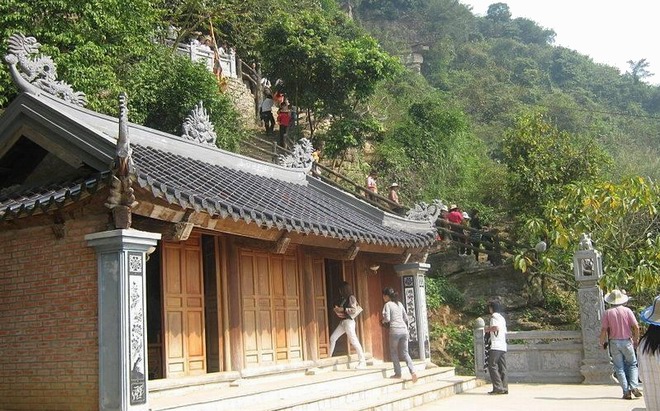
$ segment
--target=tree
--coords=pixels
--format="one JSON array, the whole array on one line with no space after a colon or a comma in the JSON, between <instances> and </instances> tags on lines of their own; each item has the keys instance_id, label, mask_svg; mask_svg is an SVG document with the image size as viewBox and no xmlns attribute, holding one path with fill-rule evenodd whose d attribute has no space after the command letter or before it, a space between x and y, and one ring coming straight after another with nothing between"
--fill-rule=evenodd
<instances>
[{"instance_id":1,"label":"tree","mask_svg":"<svg viewBox=\"0 0 660 411\"><path fill-rule=\"evenodd\" d=\"M341 13L333 13L329 17L322 13L314 11L302 11L294 15L288 14L277 14L265 29L259 43L259 49L262 59L264 71L269 77L282 80L285 91L292 102L297 106L313 110L320 114L340 115L353 109L357 103L364 101L372 94L377 83L394 75L401 68L397 61L382 50L375 41L360 30Z\"/></svg>"},{"instance_id":2,"label":"tree","mask_svg":"<svg viewBox=\"0 0 660 411\"><path fill-rule=\"evenodd\" d=\"M89 101L88 108L111 115L117 115L117 95L122 91L128 91L131 120L171 133L177 133L186 116L198 101L204 101L219 136L219 143L226 148L233 148L240 136L236 114L226 96L221 95L213 75L188 59L175 57L171 49L155 42L164 32L163 12L154 1L138 0L127 2L120 0L100 0L93 2L64 2L56 0L36 0L28 2L20 0L7 0L0 3L0 33L5 38L16 32L34 36L43 45L42 52L52 56L57 64L59 76L78 90L85 92ZM5 70L1 70L0 78L0 106L6 104L16 92ZM0 47L0 55L5 53L4 41Z\"/></svg>"},{"instance_id":3,"label":"tree","mask_svg":"<svg viewBox=\"0 0 660 411\"><path fill-rule=\"evenodd\" d=\"M510 21L512 16L509 6L505 3L498 3L490 4L487 10L486 18L495 22L504 23Z\"/></svg>"},{"instance_id":4,"label":"tree","mask_svg":"<svg viewBox=\"0 0 660 411\"><path fill-rule=\"evenodd\" d=\"M655 74L648 71L650 64L645 58L637 61L629 60L627 62L630 67L630 71L629 73L632 77L634 82L637 83L641 81L654 75Z\"/></svg>"},{"instance_id":5,"label":"tree","mask_svg":"<svg viewBox=\"0 0 660 411\"><path fill-rule=\"evenodd\" d=\"M603 167L609 160L603 150L590 138L580 137L559 131L538 112L521 115L517 120L515 126L506 133L501 145L502 161L508 169L508 186L511 202L511 210L517 214L527 213L538 216L542 212L544 205L557 200L561 196L563 188L569 184L594 180L599 176Z\"/></svg>"},{"instance_id":6,"label":"tree","mask_svg":"<svg viewBox=\"0 0 660 411\"><path fill-rule=\"evenodd\" d=\"M526 225L528 232L538 238L547 238L551 245L540 262L539 269L549 275L570 282L572 276L571 259L581 233L590 233L596 249L603 253L604 276L600 284L606 289L620 288L640 292L646 290L655 296L660 288L660 246L660 222L658 218L657 200L660 196L660 187L651 180L636 177L627 179L617 184L606 182L595 184L573 184L568 187L563 197L547 205L542 218L530 219Z\"/></svg>"}]
</instances>

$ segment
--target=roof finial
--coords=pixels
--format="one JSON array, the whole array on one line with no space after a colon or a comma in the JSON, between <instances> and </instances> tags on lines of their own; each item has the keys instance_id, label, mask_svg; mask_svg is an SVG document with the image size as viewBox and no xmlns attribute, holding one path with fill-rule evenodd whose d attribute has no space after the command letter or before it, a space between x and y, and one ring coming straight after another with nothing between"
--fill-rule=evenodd
<instances>
[{"instance_id":1,"label":"roof finial","mask_svg":"<svg viewBox=\"0 0 660 411\"><path fill-rule=\"evenodd\" d=\"M298 142L294 144L291 155L280 155L278 158L278 164L288 168L297 168L310 169L313 163L313 159L312 154L314 150L311 142L306 138L301 138Z\"/></svg>"},{"instance_id":2,"label":"roof finial","mask_svg":"<svg viewBox=\"0 0 660 411\"><path fill-rule=\"evenodd\" d=\"M206 110L203 106L203 102L201 100L186 118L182 126L183 130L182 137L195 142L215 146L217 136L214 127Z\"/></svg>"},{"instance_id":3,"label":"roof finial","mask_svg":"<svg viewBox=\"0 0 660 411\"><path fill-rule=\"evenodd\" d=\"M71 103L84 107L87 103L85 94L81 92L75 92L70 85L57 79L56 65L50 56L44 56L39 54L40 45L34 37L26 37L21 33L11 35L8 41L9 54L5 55L5 60L8 64L12 78L21 91L32 93L37 95L44 91Z\"/></svg>"},{"instance_id":4,"label":"roof finial","mask_svg":"<svg viewBox=\"0 0 660 411\"><path fill-rule=\"evenodd\" d=\"M112 210L115 228L122 229L127 229L131 227L132 219L131 209L137 205L132 184L132 175L134 171L131 155L132 151L129 140L127 97L125 93L122 92L119 97L119 134L117 142L116 157L112 167L113 173L110 194L105 205Z\"/></svg>"}]
</instances>

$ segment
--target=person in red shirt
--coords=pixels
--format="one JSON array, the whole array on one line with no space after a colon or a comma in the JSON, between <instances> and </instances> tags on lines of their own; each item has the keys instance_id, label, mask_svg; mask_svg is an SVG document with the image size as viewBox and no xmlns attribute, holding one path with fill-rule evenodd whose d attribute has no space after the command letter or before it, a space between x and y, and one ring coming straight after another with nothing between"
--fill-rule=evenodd
<instances>
[{"instance_id":1,"label":"person in red shirt","mask_svg":"<svg viewBox=\"0 0 660 411\"><path fill-rule=\"evenodd\" d=\"M283 103L280 107L278 114L277 120L279 125L279 144L281 148L286 148L286 143L285 139L287 131L289 125L291 120L290 111L287 104Z\"/></svg>"},{"instance_id":2,"label":"person in red shirt","mask_svg":"<svg viewBox=\"0 0 660 411\"><path fill-rule=\"evenodd\" d=\"M450 226L451 230L457 234L452 235L452 240L456 243L463 243L463 238L459 235L463 235L463 229L461 226L463 220L463 216L460 210L457 205L453 204L449 207L449 212L447 215L447 220L454 225ZM462 247L459 246L457 251L460 256L462 253Z\"/></svg>"}]
</instances>

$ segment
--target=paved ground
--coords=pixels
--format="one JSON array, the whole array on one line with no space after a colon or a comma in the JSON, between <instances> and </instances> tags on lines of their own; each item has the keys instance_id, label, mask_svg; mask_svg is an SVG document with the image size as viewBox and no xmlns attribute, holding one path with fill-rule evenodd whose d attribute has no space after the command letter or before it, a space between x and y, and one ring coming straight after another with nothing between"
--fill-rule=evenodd
<instances>
[{"instance_id":1,"label":"paved ground","mask_svg":"<svg viewBox=\"0 0 660 411\"><path fill-rule=\"evenodd\" d=\"M591 411L642 411L646 410L643 398L632 400L626 400L620 399L621 393L619 387L614 385L567 385L545 384L509 384L509 395L501 395L493 396L486 393L492 389L492 385L488 384L470 391L415 408L415 411L448 410L465 411Z\"/></svg>"}]
</instances>

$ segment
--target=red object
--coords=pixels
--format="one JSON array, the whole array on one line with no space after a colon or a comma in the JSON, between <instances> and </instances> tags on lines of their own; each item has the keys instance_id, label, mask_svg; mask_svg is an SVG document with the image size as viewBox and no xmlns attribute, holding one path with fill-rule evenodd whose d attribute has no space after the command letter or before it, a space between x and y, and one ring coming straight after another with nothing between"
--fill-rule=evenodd
<instances>
[{"instance_id":1,"label":"red object","mask_svg":"<svg viewBox=\"0 0 660 411\"><path fill-rule=\"evenodd\" d=\"M447 216L447 220L452 223L457 224L461 224L462 220L463 220L462 213L456 209L452 210Z\"/></svg>"},{"instance_id":2,"label":"red object","mask_svg":"<svg viewBox=\"0 0 660 411\"><path fill-rule=\"evenodd\" d=\"M280 125L288 127L291 119L290 113L288 112L279 112L278 115L277 120Z\"/></svg>"}]
</instances>

